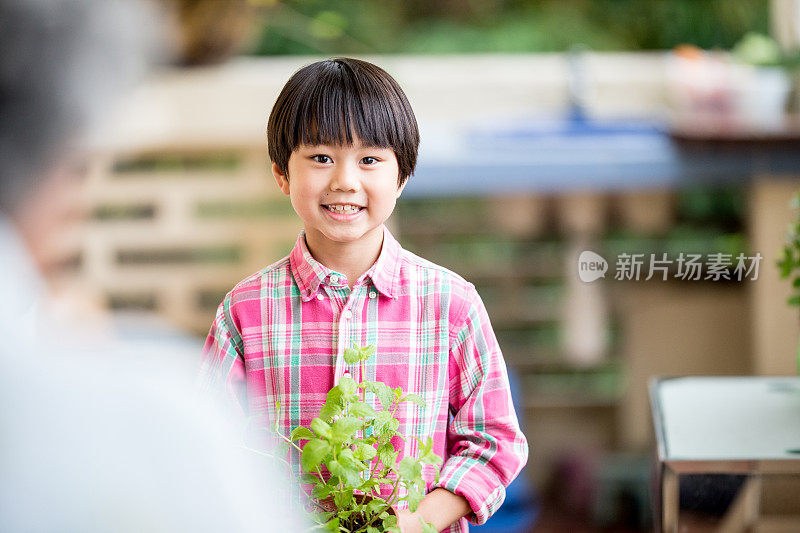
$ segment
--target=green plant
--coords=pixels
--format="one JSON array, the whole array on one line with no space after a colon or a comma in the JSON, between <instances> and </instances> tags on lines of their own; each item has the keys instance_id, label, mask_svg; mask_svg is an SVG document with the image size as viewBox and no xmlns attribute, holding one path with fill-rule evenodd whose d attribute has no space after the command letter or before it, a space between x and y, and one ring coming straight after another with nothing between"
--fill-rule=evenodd
<instances>
[{"instance_id":1,"label":"green plant","mask_svg":"<svg viewBox=\"0 0 800 533\"><path fill-rule=\"evenodd\" d=\"M792 278L793 293L787 300L788 305L800 307L800 213L799 211L794 221L789 227L781 253L781 257L776 263L779 269L780 275L782 279ZM800 191L798 191L793 198L791 204L792 208L797 212L800 208Z\"/></svg>"},{"instance_id":2,"label":"green plant","mask_svg":"<svg viewBox=\"0 0 800 533\"><path fill-rule=\"evenodd\" d=\"M416 394L403 394L402 388L392 388L380 381L357 381L346 375L327 394L326 401L318 416L312 420L309 427L299 426L287 437L275 428L280 438L300 453L300 461L303 472L301 481L312 486L311 497L317 509L313 516L317 529L347 533L400 532L392 506L401 501L408 501L410 511L414 512L424 495L425 483L422 477L423 464L435 465L437 483L441 458L432 452L433 440L429 436L426 443L418 439L419 447L418 458L406 456L397 462L399 454L390 440L395 437L406 438L398 433L400 423L396 416L398 406L405 401L424 407L425 401ZM364 373L364 362L375 354L374 346L359 347L355 346L344 351L344 359L349 364L361 363L360 380ZM367 393L374 394L381 408L375 410L367 400ZM391 494L384 499L379 492L382 485L391 487ZM432 525L424 524L424 533L436 533ZM307 441L303 447L298 446L300 441Z\"/></svg>"},{"instance_id":3,"label":"green plant","mask_svg":"<svg viewBox=\"0 0 800 533\"><path fill-rule=\"evenodd\" d=\"M800 191L798 191L792 199L791 205L797 214L793 222L787 231L785 243L782 249L781 258L776 262L780 273L781 278L792 278L792 292L787 301L788 305L800 307L800 210ZM800 345L799 343L797 356L798 370L800 372Z\"/></svg>"}]
</instances>

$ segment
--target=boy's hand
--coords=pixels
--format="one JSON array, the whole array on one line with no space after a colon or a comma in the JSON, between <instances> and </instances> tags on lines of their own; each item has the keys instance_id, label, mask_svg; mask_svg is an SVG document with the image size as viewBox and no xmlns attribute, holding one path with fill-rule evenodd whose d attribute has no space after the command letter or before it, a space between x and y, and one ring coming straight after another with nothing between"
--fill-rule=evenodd
<instances>
[{"instance_id":1,"label":"boy's hand","mask_svg":"<svg viewBox=\"0 0 800 533\"><path fill-rule=\"evenodd\" d=\"M403 533L433 533L446 528L469 512L470 508L466 499L443 488L436 488L423 498L416 512L412 513L408 509L396 510L396 515L398 519L398 525Z\"/></svg>"},{"instance_id":2,"label":"boy's hand","mask_svg":"<svg viewBox=\"0 0 800 533\"><path fill-rule=\"evenodd\" d=\"M422 523L419 516L415 513L413 513L407 509L403 509L401 510L396 510L396 515L398 519L398 525L402 533L422 533L424 532Z\"/></svg>"}]
</instances>

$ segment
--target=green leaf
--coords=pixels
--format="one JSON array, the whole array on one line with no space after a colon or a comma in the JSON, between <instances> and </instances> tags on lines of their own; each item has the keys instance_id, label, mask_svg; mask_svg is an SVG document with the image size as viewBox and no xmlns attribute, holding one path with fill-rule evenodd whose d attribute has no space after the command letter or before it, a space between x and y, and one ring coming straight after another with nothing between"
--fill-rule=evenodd
<instances>
[{"instance_id":1,"label":"green leaf","mask_svg":"<svg viewBox=\"0 0 800 533\"><path fill-rule=\"evenodd\" d=\"M788 297L787 303L792 306L800 306L800 295L796 295L789 298Z\"/></svg>"},{"instance_id":2,"label":"green leaf","mask_svg":"<svg viewBox=\"0 0 800 533\"><path fill-rule=\"evenodd\" d=\"M423 527L423 533L438 533L437 529L431 524L423 521L422 523Z\"/></svg>"},{"instance_id":3,"label":"green leaf","mask_svg":"<svg viewBox=\"0 0 800 533\"><path fill-rule=\"evenodd\" d=\"M353 394L358 390L357 382L348 376L342 376L339 381L338 388L340 389L343 396L348 396Z\"/></svg>"},{"instance_id":4,"label":"green leaf","mask_svg":"<svg viewBox=\"0 0 800 533\"><path fill-rule=\"evenodd\" d=\"M340 477L351 487L355 487L360 485L362 481L360 477L360 471L356 469L348 467L336 460L331 460L327 462L327 466L330 472Z\"/></svg>"},{"instance_id":5,"label":"green leaf","mask_svg":"<svg viewBox=\"0 0 800 533\"><path fill-rule=\"evenodd\" d=\"M343 491L335 494L334 498L334 502L337 508L341 509L350 505L353 499L353 491Z\"/></svg>"},{"instance_id":6,"label":"green leaf","mask_svg":"<svg viewBox=\"0 0 800 533\"><path fill-rule=\"evenodd\" d=\"M321 499L327 498L335 487L319 484L321 485L315 485L312 490L312 497L322 500Z\"/></svg>"},{"instance_id":7,"label":"green leaf","mask_svg":"<svg viewBox=\"0 0 800 533\"><path fill-rule=\"evenodd\" d=\"M314 434L307 428L302 426L298 426L292 431L291 436L291 440L295 441L303 439L310 439L314 438Z\"/></svg>"},{"instance_id":8,"label":"green leaf","mask_svg":"<svg viewBox=\"0 0 800 533\"><path fill-rule=\"evenodd\" d=\"M431 451L428 451L418 460L422 463L429 464L438 465L442 464L442 458L436 454Z\"/></svg>"},{"instance_id":9,"label":"green leaf","mask_svg":"<svg viewBox=\"0 0 800 533\"><path fill-rule=\"evenodd\" d=\"M405 480L410 481L416 479L421 473L422 467L413 457L405 456L400 462L397 467L398 474Z\"/></svg>"},{"instance_id":10,"label":"green leaf","mask_svg":"<svg viewBox=\"0 0 800 533\"><path fill-rule=\"evenodd\" d=\"M348 348L344 350L344 359L347 364L353 364L361 360L361 355L359 350L352 348Z\"/></svg>"},{"instance_id":11,"label":"green leaf","mask_svg":"<svg viewBox=\"0 0 800 533\"><path fill-rule=\"evenodd\" d=\"M411 512L415 512L424 496L423 492L415 484L408 485L407 501L409 502L409 509Z\"/></svg>"},{"instance_id":12,"label":"green leaf","mask_svg":"<svg viewBox=\"0 0 800 533\"><path fill-rule=\"evenodd\" d=\"M367 469L367 465L356 458L353 451L348 448L343 450L339 453L338 460L344 467L355 470L362 471Z\"/></svg>"},{"instance_id":13,"label":"green leaf","mask_svg":"<svg viewBox=\"0 0 800 533\"><path fill-rule=\"evenodd\" d=\"M395 465L397 458L397 453L394 448L391 442L381 445L378 449L378 456L380 460L385 466L392 467Z\"/></svg>"},{"instance_id":14,"label":"green leaf","mask_svg":"<svg viewBox=\"0 0 800 533\"><path fill-rule=\"evenodd\" d=\"M322 462L325 457L331 450L330 444L324 440L316 439L310 439L302 449L301 458L301 465L304 471L309 473L313 472L318 465Z\"/></svg>"},{"instance_id":15,"label":"green leaf","mask_svg":"<svg viewBox=\"0 0 800 533\"><path fill-rule=\"evenodd\" d=\"M356 458L363 461L368 461L372 459L377 455L377 451L374 447L362 442L358 442L360 443L356 443L356 448L354 452Z\"/></svg>"},{"instance_id":16,"label":"green leaf","mask_svg":"<svg viewBox=\"0 0 800 533\"><path fill-rule=\"evenodd\" d=\"M320 418L314 418L311 423L311 428L317 436L322 437L329 439L331 438L331 426L326 422Z\"/></svg>"},{"instance_id":17,"label":"green leaf","mask_svg":"<svg viewBox=\"0 0 800 533\"><path fill-rule=\"evenodd\" d=\"M371 514L376 514L381 512L385 510L388 506L387 502L380 498L374 498L367 504L366 508L367 512Z\"/></svg>"},{"instance_id":18,"label":"green leaf","mask_svg":"<svg viewBox=\"0 0 800 533\"><path fill-rule=\"evenodd\" d=\"M401 400L404 401L409 401L419 406L424 408L426 404L425 400L419 396L415 394L408 394Z\"/></svg>"},{"instance_id":19,"label":"green leaf","mask_svg":"<svg viewBox=\"0 0 800 533\"><path fill-rule=\"evenodd\" d=\"M319 418L327 421L332 420L336 416L343 412L343 407L338 404L326 402L321 409L319 414Z\"/></svg>"},{"instance_id":20,"label":"green leaf","mask_svg":"<svg viewBox=\"0 0 800 533\"><path fill-rule=\"evenodd\" d=\"M385 384L381 382L375 382L375 386L373 391L376 395L382 407L386 409L392 404L395 398L394 393L390 387Z\"/></svg>"},{"instance_id":21,"label":"green leaf","mask_svg":"<svg viewBox=\"0 0 800 533\"><path fill-rule=\"evenodd\" d=\"M316 474L304 473L303 473L300 478L302 482L310 484L315 484L322 483L319 478Z\"/></svg>"},{"instance_id":22,"label":"green leaf","mask_svg":"<svg viewBox=\"0 0 800 533\"><path fill-rule=\"evenodd\" d=\"M374 345L369 345L359 349L360 359L365 361L372 357L376 353L376 349Z\"/></svg>"},{"instance_id":23,"label":"green leaf","mask_svg":"<svg viewBox=\"0 0 800 533\"><path fill-rule=\"evenodd\" d=\"M350 414L360 417L367 418L375 418L376 414L375 410L370 406L364 402L358 401L350 405Z\"/></svg>"},{"instance_id":24,"label":"green leaf","mask_svg":"<svg viewBox=\"0 0 800 533\"><path fill-rule=\"evenodd\" d=\"M326 530L338 533L340 524L339 519L339 518L335 516L329 520L325 525Z\"/></svg>"},{"instance_id":25,"label":"green leaf","mask_svg":"<svg viewBox=\"0 0 800 533\"><path fill-rule=\"evenodd\" d=\"M362 427L362 421L359 419L351 416L347 416L337 419L334 423L332 429L332 439L333 439L339 442L343 442L351 438L357 430Z\"/></svg>"}]
</instances>

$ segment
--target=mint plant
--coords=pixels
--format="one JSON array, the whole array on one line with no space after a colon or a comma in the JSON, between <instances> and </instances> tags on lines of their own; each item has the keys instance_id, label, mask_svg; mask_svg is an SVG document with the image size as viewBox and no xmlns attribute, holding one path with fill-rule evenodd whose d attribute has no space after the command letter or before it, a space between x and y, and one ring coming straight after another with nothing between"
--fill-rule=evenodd
<instances>
[{"instance_id":1,"label":"mint plant","mask_svg":"<svg viewBox=\"0 0 800 533\"><path fill-rule=\"evenodd\" d=\"M425 401L416 394L404 394L400 387L392 388L380 381L357 381L344 375L337 385L330 389L318 416L307 427L299 426L287 437L275 429L281 439L300 453L300 461L303 473L300 481L313 486L310 496L316 508L313 517L316 529L345 533L401 533L393 508L398 502L406 501L411 511L415 511L424 495L425 483L422 477L423 464L435 465L436 479L438 483L440 457L432 452L433 440L430 436L425 442L415 437L419 444L418 457L405 456L398 461L399 454L391 441L394 437L406 438L398 433L400 423L396 416L398 405L409 401L424 408ZM361 363L360 379L364 374L364 362L375 354L375 346L359 347L355 344L343 353L347 364ZM380 408L376 410L367 400L367 393L375 395ZM424 533L436 533L434 525L423 523ZM381 485L392 489L388 497L381 497Z\"/></svg>"}]
</instances>

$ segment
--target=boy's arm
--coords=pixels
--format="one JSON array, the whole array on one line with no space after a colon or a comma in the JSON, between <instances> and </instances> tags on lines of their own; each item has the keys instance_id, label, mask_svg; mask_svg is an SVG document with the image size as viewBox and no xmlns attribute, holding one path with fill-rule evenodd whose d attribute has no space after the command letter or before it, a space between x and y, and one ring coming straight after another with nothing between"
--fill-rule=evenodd
<instances>
[{"instance_id":1,"label":"boy's arm","mask_svg":"<svg viewBox=\"0 0 800 533\"><path fill-rule=\"evenodd\" d=\"M234 411L239 415L244 416L247 411L247 401L242 338L234 323L230 308L230 294L228 294L218 308L216 315L203 348L203 355L197 382L201 391L207 394L219 397L223 403L234 407Z\"/></svg>"},{"instance_id":2,"label":"boy's arm","mask_svg":"<svg viewBox=\"0 0 800 533\"><path fill-rule=\"evenodd\" d=\"M397 510L398 523L403 533L423 533L422 522L431 523L437 531L441 531L456 521L465 516L471 511L468 501L463 497L442 488L436 488L425 496L414 513L407 509Z\"/></svg>"},{"instance_id":3,"label":"boy's arm","mask_svg":"<svg viewBox=\"0 0 800 533\"><path fill-rule=\"evenodd\" d=\"M461 310L454 310L449 366L450 406L453 417L448 427L448 455L443 466L438 486L466 499L470 509L467 518L471 523L482 524L499 508L505 497L505 488L516 476L528 460L528 445L519 425L512 401L506 367L486 310L474 287L471 283Z\"/></svg>"}]
</instances>

